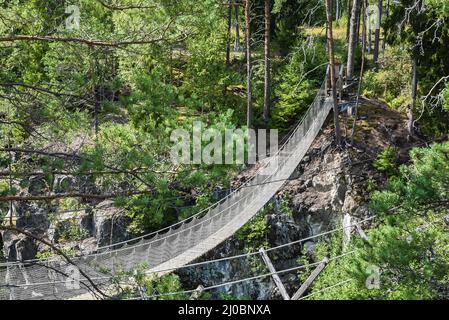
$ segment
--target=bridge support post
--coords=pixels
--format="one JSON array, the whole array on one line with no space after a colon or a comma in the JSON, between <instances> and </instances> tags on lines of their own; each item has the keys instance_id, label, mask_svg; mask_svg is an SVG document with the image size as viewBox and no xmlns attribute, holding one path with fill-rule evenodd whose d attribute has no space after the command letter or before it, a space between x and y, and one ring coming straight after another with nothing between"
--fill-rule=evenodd
<instances>
[{"instance_id":1,"label":"bridge support post","mask_svg":"<svg viewBox=\"0 0 449 320\"><path fill-rule=\"evenodd\" d=\"M272 263L270 258L268 256L263 248L262 248L258 251L260 252L263 259L270 272L271 274L272 272L272 277L280 293L284 299L285 300L290 300L290 297L287 292L283 284Z\"/></svg>"},{"instance_id":2,"label":"bridge support post","mask_svg":"<svg viewBox=\"0 0 449 320\"><path fill-rule=\"evenodd\" d=\"M323 259L323 260L313 272L295 294L293 295L292 300L299 300L315 280L328 264L329 263L329 259L327 257Z\"/></svg>"}]
</instances>

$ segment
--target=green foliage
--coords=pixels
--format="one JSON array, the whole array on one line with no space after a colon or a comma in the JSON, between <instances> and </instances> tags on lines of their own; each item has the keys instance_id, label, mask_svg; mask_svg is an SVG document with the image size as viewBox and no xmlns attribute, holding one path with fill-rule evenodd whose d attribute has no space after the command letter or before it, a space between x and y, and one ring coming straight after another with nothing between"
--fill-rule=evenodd
<instances>
[{"instance_id":1,"label":"green foliage","mask_svg":"<svg viewBox=\"0 0 449 320\"><path fill-rule=\"evenodd\" d=\"M363 87L364 95L370 98L383 98L393 109L400 110L404 110L410 102L411 96L411 61L407 51L400 47L388 47L386 50L385 58L380 59L381 68L378 70L368 70L364 76Z\"/></svg>"},{"instance_id":2,"label":"green foliage","mask_svg":"<svg viewBox=\"0 0 449 320\"><path fill-rule=\"evenodd\" d=\"M182 286L180 280L178 276L174 274L170 274L159 278L146 279L144 283L144 287L146 290L148 295L170 293L176 292L182 290ZM159 300L180 300L188 298L183 294L178 294L174 295L170 295L163 297L157 299Z\"/></svg>"},{"instance_id":3,"label":"green foliage","mask_svg":"<svg viewBox=\"0 0 449 320\"><path fill-rule=\"evenodd\" d=\"M385 192L397 195L397 200L402 202L414 211L418 209L417 204L430 203L438 204L445 201L449 195L447 184L449 173L449 143L439 144L435 143L430 149L424 149L418 148L411 151L412 163L409 167L400 167L401 175L402 179L392 179ZM376 201L377 197L381 197L384 193L374 194L374 204Z\"/></svg>"},{"instance_id":4,"label":"green foliage","mask_svg":"<svg viewBox=\"0 0 449 320\"><path fill-rule=\"evenodd\" d=\"M47 250L41 251L36 254L36 259L41 260L46 260L57 257L58 255L53 250L49 249ZM75 249L71 248L63 248L59 249L67 256L70 257L74 257L77 255L77 251Z\"/></svg>"},{"instance_id":5,"label":"green foliage","mask_svg":"<svg viewBox=\"0 0 449 320\"><path fill-rule=\"evenodd\" d=\"M163 296L150 298L153 300L184 300L189 297L185 294L169 294L182 291L182 285L178 276L174 274L170 274L162 276L156 275L152 275L148 276L144 271L149 268L147 265L143 264L131 271L118 273L113 279L114 285L119 293L119 297L123 299L141 297L148 297L160 295ZM131 286L124 287L120 284L125 282L126 283L132 283Z\"/></svg>"},{"instance_id":6,"label":"green foliage","mask_svg":"<svg viewBox=\"0 0 449 320\"><path fill-rule=\"evenodd\" d=\"M64 221L63 225L61 226L62 232L60 232L58 239L59 244L60 243L64 243L74 241L80 241L88 237L89 235L87 230L81 228L78 224L78 220L76 218L72 218L74 219Z\"/></svg>"},{"instance_id":7,"label":"green foliage","mask_svg":"<svg viewBox=\"0 0 449 320\"><path fill-rule=\"evenodd\" d=\"M373 192L373 191L377 190L378 186L375 180L371 178L370 177L367 181L367 184L366 189L368 192L369 193Z\"/></svg>"},{"instance_id":8,"label":"green foliage","mask_svg":"<svg viewBox=\"0 0 449 320\"><path fill-rule=\"evenodd\" d=\"M389 176L394 175L397 171L397 152L394 147L388 146L390 147L385 148L378 156L376 161L373 164L374 168L375 168L379 171L385 173Z\"/></svg>"},{"instance_id":9,"label":"green foliage","mask_svg":"<svg viewBox=\"0 0 449 320\"><path fill-rule=\"evenodd\" d=\"M4 196L8 195L9 191L10 191L8 182L4 181L1 181L0 184L0 195Z\"/></svg>"},{"instance_id":10,"label":"green foliage","mask_svg":"<svg viewBox=\"0 0 449 320\"><path fill-rule=\"evenodd\" d=\"M447 288L449 284L449 258L447 254L449 247L447 216L447 204L449 185L449 143L435 144L430 149L414 149L411 153L411 165L401 167L399 176L391 178L384 191L375 192L372 196L371 209L378 217L377 222L368 233L369 243L355 238L346 252L356 250L355 253L331 262L317 281L312 292L316 292L315 299L380 299L385 300L400 299L447 299ZM336 236L332 241L319 245L317 251L320 259L324 256L335 257L342 249L340 236ZM369 289L366 284L372 274L372 266L380 269L380 288ZM319 290L349 278L351 282L333 289L319 292Z\"/></svg>"},{"instance_id":11,"label":"green foliage","mask_svg":"<svg viewBox=\"0 0 449 320\"><path fill-rule=\"evenodd\" d=\"M207 38L190 43L188 48L192 55L189 59L186 65L183 74L184 80L181 87L182 103L192 111L204 112L213 111L220 111L228 109L232 109L236 111L240 111L244 104L244 100L234 95L226 89L230 86L244 82L242 77L228 68L224 62L222 53L222 49L225 45L223 39L214 37L212 38Z\"/></svg>"},{"instance_id":12,"label":"green foliage","mask_svg":"<svg viewBox=\"0 0 449 320\"><path fill-rule=\"evenodd\" d=\"M238 298L230 294L225 293L221 293L223 294L220 294L220 300L229 301L247 300L251 300L251 298L249 297L243 296Z\"/></svg>"},{"instance_id":13,"label":"green foliage","mask_svg":"<svg viewBox=\"0 0 449 320\"><path fill-rule=\"evenodd\" d=\"M163 77L159 70L153 70L152 74L141 74L137 75L135 80L136 86L130 96L122 99L122 103L129 111L130 119L134 126L148 132L154 131L158 128L169 125L171 120L176 114L173 107L177 105L177 90L173 85L165 83Z\"/></svg>"},{"instance_id":14,"label":"green foliage","mask_svg":"<svg viewBox=\"0 0 449 320\"><path fill-rule=\"evenodd\" d=\"M415 59L417 64L418 89L417 87L418 103L414 112L419 120L422 132L427 136L439 137L447 135L449 114L441 105L426 101L423 106L419 102L419 98L428 95L430 91L432 96L438 96L444 88L442 85L435 87L436 81L449 74L449 61L446 56L449 49L449 25L447 21L447 1L437 0L426 2L425 10L420 10L413 0L403 0L400 5L393 6L390 17L386 21L384 27L387 34L387 42L397 50L402 50L406 59L405 63L398 61L389 67L384 67L383 71L390 76L384 78L385 82L379 82L381 86L386 85L387 87L384 97L389 104L397 108L411 105L411 92L408 88L411 83L411 72L410 62ZM393 63L397 55L386 55ZM399 90L404 90L403 94L398 94ZM407 19L403 18L407 11ZM387 70L395 70L393 74ZM397 25L403 25L398 30Z\"/></svg>"},{"instance_id":15,"label":"green foliage","mask_svg":"<svg viewBox=\"0 0 449 320\"><path fill-rule=\"evenodd\" d=\"M283 197L285 198L281 198L279 202L279 209L282 214L284 214L290 217L293 217L293 211L292 206L290 202L291 199L287 197Z\"/></svg>"},{"instance_id":16,"label":"green foliage","mask_svg":"<svg viewBox=\"0 0 449 320\"><path fill-rule=\"evenodd\" d=\"M305 40L299 40L297 46L285 67L281 68L280 74L277 80L278 85L276 91L279 100L273 108L272 122L272 126L281 129L287 129L297 121L306 111L316 95L316 86L320 83L316 80L321 79L326 67L326 53L323 45L317 41L311 46L308 47Z\"/></svg>"},{"instance_id":17,"label":"green foliage","mask_svg":"<svg viewBox=\"0 0 449 320\"><path fill-rule=\"evenodd\" d=\"M220 129L238 128L245 124L245 70L244 53L233 53L231 65L225 65L227 30L226 10L215 0L157 0L140 2L157 6L158 10L109 10L97 1L75 0L70 2L81 6L81 30L65 29L65 2L54 0L0 0L2 11L0 33L4 35L25 35L100 41L117 45L97 46L75 41L0 41L0 140L2 147L12 146L42 151L41 153L15 152L13 157L6 153L0 154L0 171L39 172L45 194L68 192L73 188L78 192L122 195L129 192L134 194L115 198L115 205L124 208L131 219L130 232L137 234L156 230L188 217L216 201L239 166L202 165L173 165L169 158L171 129L188 127L194 121L203 121L208 127ZM360 251L357 255L333 262L314 286L318 289L333 284L336 279L353 278L354 282L338 290L315 296L329 298L432 298L439 295L438 286L447 286L447 228L438 223L448 196L448 145L435 145L429 150L413 150L411 166L396 169L396 153L390 147L381 153L374 166L391 177L385 191L373 193L371 207L383 219L371 233L372 247L357 240L351 246ZM273 117L270 126L286 130L299 120L312 101L323 77L327 62L324 37L303 38L304 25L314 25L318 31L324 24L324 3L306 0L275 0L273 8L273 98ZM394 109L403 110L410 102L411 56L419 58L419 96L427 92L441 76L449 74L447 23L430 29L423 39L423 54L414 45L417 35L438 19L447 20L448 6L445 0L428 0L426 12L413 15L397 37L397 25L412 0L406 0L395 6L385 26L391 48L386 51L379 70L366 72L364 92L369 97L383 97ZM261 112L263 96L262 34L256 30L263 25L260 0L253 8L254 97L256 125L267 125L257 119ZM143 266L130 273L123 273L120 280L132 279L149 295L182 290L180 280L174 275L157 278L145 276ZM268 227L266 217L269 206L236 234L248 251L267 246ZM442 92L443 108L426 108L422 119L431 132L448 134L449 86ZM385 271L381 289L372 291L365 288L366 268L373 263ZM89 207L95 203L78 197L44 204L63 210ZM61 242L82 240L87 235L72 220L59 237ZM0 182L0 195L27 194L29 179L21 179L11 191L7 181ZM340 237L319 245L318 256L342 254ZM64 183L55 189L55 171L68 172L78 183ZM336 41L337 60L342 63L345 53L345 43ZM248 259L253 272L260 271L265 267L256 259ZM52 250L38 253L38 259L54 256ZM421 232L414 231L424 223L436 222ZM285 202L281 202L281 212L292 214ZM3 215L8 211L7 203L1 203L0 210ZM368 180L367 191L374 191L375 184ZM172 295L166 299L189 298L184 295ZM118 45L120 41L136 41L136 44ZM136 295L133 287L123 295ZM391 208L399 208L394 216L389 215ZM71 249L66 253L73 257L78 253ZM428 36L436 34L441 38L434 41ZM356 55L359 63L361 55L360 48ZM199 298L211 298L206 293Z\"/></svg>"},{"instance_id":18,"label":"green foliage","mask_svg":"<svg viewBox=\"0 0 449 320\"><path fill-rule=\"evenodd\" d=\"M224 293L223 292L220 296L220 300L227 301L234 301L239 300L236 297L230 294Z\"/></svg>"},{"instance_id":19,"label":"green foliage","mask_svg":"<svg viewBox=\"0 0 449 320\"><path fill-rule=\"evenodd\" d=\"M0 154L0 167L5 170L10 164L15 172L42 172L42 193L84 192L113 195L132 194L115 198L114 205L125 208L131 220L130 231L136 233L152 231L188 217L218 200L217 190L227 188L229 180L241 166L205 165L173 165L169 159L171 130L188 127L194 121L201 121L209 127L222 130L244 127L246 114L245 87L246 79L244 54L233 52L230 66L225 64L225 52L227 37L227 11L215 1L169 0L142 1L143 5L158 6L157 10L149 9L111 10L97 1L77 0L69 2L80 7L81 18L80 29L67 29L65 23L68 15L64 12L68 3L54 0L0 1L3 19L0 23L0 33L8 35L23 35L54 37L55 41L5 41L0 43L0 83L15 83L14 87L0 86L0 120L11 121L14 125L0 125L0 138L6 147L5 137L10 137L12 146L24 146L32 150L44 150L44 153L16 154L11 164L8 154ZM317 19L310 22L323 24L323 5L301 0L277 1L273 8L273 89L278 82L282 84L272 98L279 98L279 107L275 106L273 125L286 129L299 118L314 96L325 67L314 68L327 62L323 38L312 43L301 38L301 23L307 16L310 9L316 9ZM260 114L263 96L263 63L254 63L255 115ZM62 211L94 205L84 198L58 200L50 203ZM31 183L22 178L18 187L11 191L5 183L0 185L0 195L27 193ZM77 182L65 182L55 188L56 172L69 172ZM254 62L261 56L262 47L254 44ZM79 237L77 230L68 230L64 238ZM255 30L263 24L256 17L253 21ZM254 17L258 15L261 5L253 8ZM100 42L104 45L87 45L86 41ZM253 41L258 42L258 33L254 32ZM288 56L294 44L294 56ZM133 1L124 0L124 7ZM286 55L279 58L278 51Z\"/></svg>"},{"instance_id":20,"label":"green foliage","mask_svg":"<svg viewBox=\"0 0 449 320\"><path fill-rule=\"evenodd\" d=\"M258 248L266 246L267 242L268 226L265 214L262 210L262 213L260 213L248 223L239 230L236 234L236 238L241 241L245 241L248 247Z\"/></svg>"}]
</instances>

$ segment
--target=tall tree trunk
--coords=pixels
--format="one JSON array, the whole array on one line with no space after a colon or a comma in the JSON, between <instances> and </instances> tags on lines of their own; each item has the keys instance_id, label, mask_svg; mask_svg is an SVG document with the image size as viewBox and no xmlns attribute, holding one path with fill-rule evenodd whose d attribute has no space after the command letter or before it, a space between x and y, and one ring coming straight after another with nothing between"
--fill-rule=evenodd
<instances>
[{"instance_id":1,"label":"tall tree trunk","mask_svg":"<svg viewBox=\"0 0 449 320\"><path fill-rule=\"evenodd\" d=\"M340 16L340 0L336 0L336 8L335 10L336 14L335 18L337 25L339 24Z\"/></svg>"},{"instance_id":2,"label":"tall tree trunk","mask_svg":"<svg viewBox=\"0 0 449 320\"><path fill-rule=\"evenodd\" d=\"M357 22L360 16L360 12L361 0L353 0L352 11L351 16L350 29L348 49L347 72L347 80L352 80L354 77L354 69L355 57L358 39L358 24Z\"/></svg>"},{"instance_id":3,"label":"tall tree trunk","mask_svg":"<svg viewBox=\"0 0 449 320\"><path fill-rule=\"evenodd\" d=\"M337 99L337 93L336 82L335 67L334 44L333 34L332 15L332 10L333 6L332 4L332 0L326 0L326 12L328 28L328 33L327 31L328 37L328 41L330 72L332 91L333 106L334 120L335 131L336 141L337 145L341 145L341 137L339 119L339 115Z\"/></svg>"},{"instance_id":4,"label":"tall tree trunk","mask_svg":"<svg viewBox=\"0 0 449 320\"><path fill-rule=\"evenodd\" d=\"M366 16L366 17L363 18L366 19L367 23L367 28L363 28L365 31L368 42L367 44L368 48L368 53L371 53L372 43L372 23L371 25L372 19L371 12L369 7L366 7L364 11L363 9L362 12L364 12Z\"/></svg>"},{"instance_id":5,"label":"tall tree trunk","mask_svg":"<svg viewBox=\"0 0 449 320\"><path fill-rule=\"evenodd\" d=\"M352 9L352 5L351 7L352 0L347 0L347 24L346 37L346 41L350 42L349 41L350 33L351 27L350 29L351 24L350 21L351 23Z\"/></svg>"},{"instance_id":6,"label":"tall tree trunk","mask_svg":"<svg viewBox=\"0 0 449 320\"><path fill-rule=\"evenodd\" d=\"M231 45L231 40L232 20L232 4L231 0L229 0L228 3L228 9L227 24L228 22L227 29L227 41L226 46L227 44L226 51L226 63L229 67L230 63Z\"/></svg>"},{"instance_id":7,"label":"tall tree trunk","mask_svg":"<svg viewBox=\"0 0 449 320\"><path fill-rule=\"evenodd\" d=\"M265 62L264 79L264 108L263 117L265 121L269 120L271 113L271 93L270 89L271 85L271 59L270 55L271 47L270 43L271 41L271 11L270 0L265 0L265 35L264 58Z\"/></svg>"},{"instance_id":8,"label":"tall tree trunk","mask_svg":"<svg viewBox=\"0 0 449 320\"><path fill-rule=\"evenodd\" d=\"M234 51L238 52L240 49L240 35L239 16L239 5L238 0L234 0L235 16L235 36Z\"/></svg>"},{"instance_id":9,"label":"tall tree trunk","mask_svg":"<svg viewBox=\"0 0 449 320\"><path fill-rule=\"evenodd\" d=\"M95 48L89 45L89 52L92 59L90 59L89 72L89 76L91 80L91 86L90 91L91 89L92 99L94 100L93 117L93 127L95 135L95 143L96 145L99 129L99 104L97 92L96 88L97 82L95 78L96 72L97 72L96 67L98 64L97 56L97 52Z\"/></svg>"},{"instance_id":10,"label":"tall tree trunk","mask_svg":"<svg viewBox=\"0 0 449 320\"><path fill-rule=\"evenodd\" d=\"M351 140L352 144L354 141L354 137L356 132L356 128L358 117L358 112L361 93L362 86L363 82L363 78L365 66L366 58L366 45L367 41L366 37L367 19L366 15L363 15L362 48L362 60L360 72L359 81L355 106L353 124L351 136ZM363 0L362 5L362 10L363 12L366 8L368 3L368 0Z\"/></svg>"},{"instance_id":11,"label":"tall tree trunk","mask_svg":"<svg viewBox=\"0 0 449 320\"><path fill-rule=\"evenodd\" d=\"M386 43L386 41L388 33L387 29L384 29L384 37L383 41L382 50L385 51ZM390 15L390 0L387 0L386 7L386 17L388 18Z\"/></svg>"},{"instance_id":12,"label":"tall tree trunk","mask_svg":"<svg viewBox=\"0 0 449 320\"><path fill-rule=\"evenodd\" d=\"M383 0L378 0L378 11L377 15L379 16L375 17L376 21L375 39L374 48L374 55L373 59L377 69L378 65L379 54L380 42L380 34L381 22L383 10Z\"/></svg>"},{"instance_id":13,"label":"tall tree trunk","mask_svg":"<svg viewBox=\"0 0 449 320\"><path fill-rule=\"evenodd\" d=\"M360 13L357 18L357 28L356 43L358 47L359 41L360 43L361 26L362 25L361 22L363 17L363 13ZM361 1L363 0L359 0Z\"/></svg>"},{"instance_id":14,"label":"tall tree trunk","mask_svg":"<svg viewBox=\"0 0 449 320\"><path fill-rule=\"evenodd\" d=\"M251 49L251 31L250 27L251 23L251 18L250 14L251 6L251 0L246 0L245 7L246 34L246 48L247 70L247 127L252 129L253 116L252 103L253 105L252 96L252 72Z\"/></svg>"},{"instance_id":15,"label":"tall tree trunk","mask_svg":"<svg viewBox=\"0 0 449 320\"><path fill-rule=\"evenodd\" d=\"M363 18L362 23L362 65L364 61L364 58L366 63L366 56L365 52L367 51L368 40L368 36L367 31L369 27L370 23L370 17L365 14L361 17ZM362 0L362 4L361 11L365 13L369 5L369 0ZM363 69L363 65L362 68L360 69Z\"/></svg>"},{"instance_id":16,"label":"tall tree trunk","mask_svg":"<svg viewBox=\"0 0 449 320\"><path fill-rule=\"evenodd\" d=\"M414 135L414 112L416 104L417 96L417 87L418 83L417 74L417 58L413 56L412 79L412 101L410 105L410 107L408 111L408 128L409 138L412 138Z\"/></svg>"}]
</instances>

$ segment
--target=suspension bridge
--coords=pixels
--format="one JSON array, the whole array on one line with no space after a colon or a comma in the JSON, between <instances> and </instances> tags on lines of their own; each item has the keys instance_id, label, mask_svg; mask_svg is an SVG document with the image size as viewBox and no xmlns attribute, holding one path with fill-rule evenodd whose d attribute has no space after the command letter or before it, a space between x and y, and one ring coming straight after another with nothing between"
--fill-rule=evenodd
<instances>
[{"instance_id":1,"label":"suspension bridge","mask_svg":"<svg viewBox=\"0 0 449 320\"><path fill-rule=\"evenodd\" d=\"M295 128L276 154L271 156L245 184L211 207L187 219L156 232L126 241L99 248L95 253L74 258L70 262L60 257L47 259L22 262L0 264L0 299L24 300L29 299L69 299L93 293L95 288L107 288L112 285L114 276L124 271L130 271L143 264L148 266L148 273L164 274L193 262L233 235L264 207L290 177L309 149L322 127L333 105L333 100L327 95L326 80L302 120Z\"/></svg>"}]
</instances>

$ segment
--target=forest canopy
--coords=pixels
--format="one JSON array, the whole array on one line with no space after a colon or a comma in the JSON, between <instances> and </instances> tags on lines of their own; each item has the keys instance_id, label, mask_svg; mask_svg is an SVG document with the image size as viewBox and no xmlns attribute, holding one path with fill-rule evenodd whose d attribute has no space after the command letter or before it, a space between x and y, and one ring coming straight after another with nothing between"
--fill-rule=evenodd
<instances>
[{"instance_id":1,"label":"forest canopy","mask_svg":"<svg viewBox=\"0 0 449 320\"><path fill-rule=\"evenodd\" d=\"M94 248L139 237L139 241L159 230L175 232L180 224L196 221L212 206L224 207L223 199L246 185L265 165L261 156L259 164L234 162L228 165L201 162L175 163L171 157L174 130L193 131L194 123L224 135L227 129L245 133L243 150L253 147L249 131L270 129L279 131L279 146L304 143L290 138L299 132L310 141L309 131L317 130L319 146L294 152L268 150L269 159L295 157L299 164L291 178L283 179L273 199L264 199L265 206L231 239L239 252L254 252L290 238L280 235L273 241L273 225L285 224L295 231L294 241L307 230L306 239L317 234L312 208L321 207L318 216L330 208L339 224L348 213L343 199L338 210L338 196L362 190L363 196L351 198L357 208L366 208L367 216L375 217L367 230L350 229L360 237L342 247L342 235L325 237L310 248L303 244L288 261L303 264L303 268L322 263L321 275L307 291L317 299L428 299L447 298L449 275L447 224L449 179L449 4L447 0L53 0L0 0L0 201L1 263L61 256L67 260L83 253L80 243L89 238L89 228L101 231L95 223L85 223L85 217L74 214L60 223L67 213L81 212L102 219L110 214L109 235L95 238ZM118 275L114 285L134 276L134 285L147 295L181 291L185 282L176 274L154 278L146 276L144 265ZM339 170L322 167L339 158L346 174L336 178L335 190L315 177L327 170L334 174ZM304 201L293 205L293 197L306 193L314 189L313 202L332 189L332 195L318 204ZM30 256L10 252L24 238L32 240ZM373 273L382 271L384 287L368 288L366 281ZM298 188L293 196L283 189L288 181L297 179ZM338 279L351 279L338 290L325 291ZM322 126L313 120L321 116L325 107L332 111ZM265 266L248 259L249 271L261 271ZM361 164L367 170L352 179L351 170ZM121 298L136 293L135 287L121 289ZM318 157L312 177L301 177ZM295 272L293 278L306 283L306 272ZM214 151L207 156L223 158L227 153ZM198 141L201 150L213 137ZM251 187L261 187L268 180L257 180ZM53 223L61 227L58 232L48 231ZM346 257L337 261L325 259L333 255ZM184 299L191 297L184 293L170 297ZM268 221L278 214L280 223ZM114 222L121 229L115 237ZM196 298L212 298L200 292ZM45 214L44 222L34 217ZM356 253L346 259L347 251ZM195 145L186 149L194 153Z\"/></svg>"}]
</instances>

